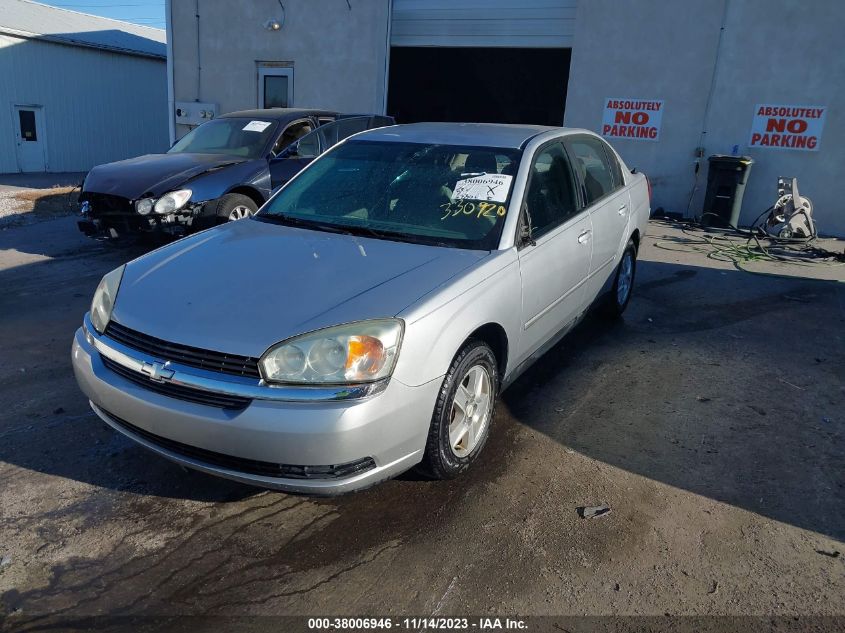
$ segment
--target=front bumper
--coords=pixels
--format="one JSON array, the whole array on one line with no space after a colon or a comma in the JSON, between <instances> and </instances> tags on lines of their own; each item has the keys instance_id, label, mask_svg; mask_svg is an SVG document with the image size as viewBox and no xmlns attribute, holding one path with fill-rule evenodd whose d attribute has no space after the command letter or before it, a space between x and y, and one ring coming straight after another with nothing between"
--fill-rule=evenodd
<instances>
[{"instance_id":1,"label":"front bumper","mask_svg":"<svg viewBox=\"0 0 845 633\"><path fill-rule=\"evenodd\" d=\"M184 466L257 486L307 494L337 494L365 488L403 472L421 461L440 379L411 388L392 378L380 394L361 398L319 400L301 393L303 389L291 391L289 401L283 390L269 394L273 399L254 398L242 409L234 410L183 400L150 389L111 370L103 360L102 346L112 344L108 337L99 335L90 327L77 329L72 348L72 359L76 380L97 414L111 426L147 448ZM295 475L275 476L265 474L269 465L279 465L279 472ZM214 387L206 372L202 377L206 387ZM233 383L220 377L223 388ZM147 362L139 351L135 360ZM254 388L275 391L269 387L258 386Z\"/></svg>"},{"instance_id":2,"label":"front bumper","mask_svg":"<svg viewBox=\"0 0 845 633\"><path fill-rule=\"evenodd\" d=\"M114 239L145 235L152 236L180 237L192 231L208 228L213 225L214 216L209 216L203 203L190 203L175 213L164 215L152 213L144 216L133 211L115 212L105 212L93 211L83 212L77 223L79 230L89 237L97 239Z\"/></svg>"}]
</instances>

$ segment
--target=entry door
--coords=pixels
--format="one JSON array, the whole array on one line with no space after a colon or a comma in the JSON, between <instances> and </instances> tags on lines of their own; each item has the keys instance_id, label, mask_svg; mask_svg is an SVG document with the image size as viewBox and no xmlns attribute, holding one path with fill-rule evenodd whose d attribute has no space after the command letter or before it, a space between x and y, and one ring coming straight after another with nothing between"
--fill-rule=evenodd
<instances>
[{"instance_id":1,"label":"entry door","mask_svg":"<svg viewBox=\"0 0 845 633\"><path fill-rule=\"evenodd\" d=\"M293 107L293 67L277 67L260 65L258 69L258 108L284 108Z\"/></svg>"},{"instance_id":2,"label":"entry door","mask_svg":"<svg viewBox=\"0 0 845 633\"><path fill-rule=\"evenodd\" d=\"M46 172L45 139L45 131L43 109L39 106L25 106L15 105L13 113L18 165L20 172Z\"/></svg>"},{"instance_id":3,"label":"entry door","mask_svg":"<svg viewBox=\"0 0 845 633\"><path fill-rule=\"evenodd\" d=\"M521 361L535 352L559 332L569 326L581 313L585 306L584 284L590 268L592 249L592 225L589 213L580 206L576 191L576 183L561 142L554 142L538 150L534 157L523 206L530 216L535 244L521 244L519 256L522 285L523 330L521 346Z\"/></svg>"},{"instance_id":4,"label":"entry door","mask_svg":"<svg viewBox=\"0 0 845 633\"><path fill-rule=\"evenodd\" d=\"M599 293L608 279L613 274L626 232L628 223L630 202L628 191L625 187L618 164L613 164L615 157L602 141L594 137L575 135L566 138L565 145L583 183L583 194L590 211L593 233L593 251L589 282L586 289L588 301L592 301Z\"/></svg>"}]
</instances>

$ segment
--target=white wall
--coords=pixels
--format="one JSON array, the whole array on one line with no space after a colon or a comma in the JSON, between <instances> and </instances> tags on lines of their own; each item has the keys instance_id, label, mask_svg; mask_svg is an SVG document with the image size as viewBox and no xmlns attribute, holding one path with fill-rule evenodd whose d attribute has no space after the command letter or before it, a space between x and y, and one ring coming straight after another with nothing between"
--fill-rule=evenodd
<instances>
[{"instance_id":1,"label":"white wall","mask_svg":"<svg viewBox=\"0 0 845 633\"><path fill-rule=\"evenodd\" d=\"M798 176L801 191L813 200L821 232L845 236L845 209L838 190L839 174L845 162L845 56L841 52L841 26L845 21L845 3L803 2L796 0L728 0L724 32L704 146L706 156L717 153L730 154L734 145L739 145L739 153L752 156L755 162L744 200L742 222L748 222L775 201L777 176ZM705 125L704 114L712 77L724 5L722 1L704 0L639 0L633 3L619 3L612 0L594 0L579 3L565 120L566 125L600 130L603 100L610 96L665 100L660 141L651 142L617 138L611 141L630 164L649 174L654 186L654 206L685 213L694 182L694 153ZM754 106L759 103L829 106L820 151L747 148ZM701 213L707 170L705 157L689 214Z\"/></svg>"},{"instance_id":2,"label":"white wall","mask_svg":"<svg viewBox=\"0 0 845 633\"><path fill-rule=\"evenodd\" d=\"M14 130L18 123L13 116L13 104L42 105L44 110L46 134L48 171L86 171L95 165L147 153L164 151L168 148L166 69L164 59L147 58L15 37L0 34L0 173L18 172Z\"/></svg>"},{"instance_id":3,"label":"white wall","mask_svg":"<svg viewBox=\"0 0 845 633\"><path fill-rule=\"evenodd\" d=\"M275 32L266 30L263 25L271 18L279 18L281 10L277 2L233 2L229 0L172 1L172 34L175 100L218 103L220 113L257 107L257 62L291 62L294 68L294 106L341 110L349 112L383 113L385 73L390 2L386 0L351 0L349 9L346 0L285 0L286 18L282 28ZM202 71L198 76L196 4L199 8L199 52ZM186 128L180 125L176 136L184 135Z\"/></svg>"}]
</instances>

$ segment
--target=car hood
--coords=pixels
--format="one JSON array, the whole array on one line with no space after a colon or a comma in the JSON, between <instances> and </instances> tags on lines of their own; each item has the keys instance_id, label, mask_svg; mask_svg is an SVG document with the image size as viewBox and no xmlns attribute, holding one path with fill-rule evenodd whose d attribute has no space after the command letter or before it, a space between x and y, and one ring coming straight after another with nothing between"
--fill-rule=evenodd
<instances>
[{"instance_id":1,"label":"car hood","mask_svg":"<svg viewBox=\"0 0 845 633\"><path fill-rule=\"evenodd\" d=\"M94 167L86 176L82 192L92 192L119 196L134 200L146 195L159 196L181 185L190 179L212 170L220 169L233 164L245 162L247 159L235 156L216 154L176 153L172 154L152 154L106 164Z\"/></svg>"},{"instance_id":2,"label":"car hood","mask_svg":"<svg viewBox=\"0 0 845 633\"><path fill-rule=\"evenodd\" d=\"M127 264L114 307L113 318L125 326L171 342L240 355L260 356L270 345L290 337L324 327L360 320L395 316L418 299L489 255L488 251L474 251L413 244L306 230L254 220L242 220L200 233L153 252Z\"/></svg>"}]
</instances>

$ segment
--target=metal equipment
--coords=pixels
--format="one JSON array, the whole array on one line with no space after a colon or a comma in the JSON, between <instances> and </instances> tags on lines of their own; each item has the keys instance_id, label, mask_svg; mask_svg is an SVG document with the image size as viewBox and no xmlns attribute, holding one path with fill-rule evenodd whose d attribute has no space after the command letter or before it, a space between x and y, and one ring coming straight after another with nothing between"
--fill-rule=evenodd
<instances>
[{"instance_id":1,"label":"metal equipment","mask_svg":"<svg viewBox=\"0 0 845 633\"><path fill-rule=\"evenodd\" d=\"M797 178L781 177L778 181L778 199L772 208L768 218L762 228L769 237L780 239L811 239L817 236L816 226L812 216L812 202L807 198L799 194Z\"/></svg>"}]
</instances>

